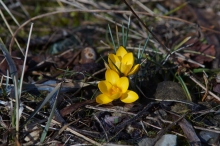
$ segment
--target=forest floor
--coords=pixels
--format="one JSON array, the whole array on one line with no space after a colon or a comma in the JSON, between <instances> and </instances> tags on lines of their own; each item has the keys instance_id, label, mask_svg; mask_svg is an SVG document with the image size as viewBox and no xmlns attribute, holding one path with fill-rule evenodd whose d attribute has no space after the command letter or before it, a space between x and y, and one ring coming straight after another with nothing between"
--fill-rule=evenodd
<instances>
[{"instance_id":1,"label":"forest floor","mask_svg":"<svg viewBox=\"0 0 220 146\"><path fill-rule=\"evenodd\" d=\"M189 146L205 145L220 146L220 139L220 44L220 2L216 0L200 0L190 1L178 0L174 1L158 0L141 0L137 1L125 0L118 1L90 0L79 0L73 1L69 0L45 1L34 0L30 1L6 0L0 2L1 25L0 30L0 46L1 50L0 59L0 145L7 145L128 145L151 146L174 145Z\"/></svg>"}]
</instances>

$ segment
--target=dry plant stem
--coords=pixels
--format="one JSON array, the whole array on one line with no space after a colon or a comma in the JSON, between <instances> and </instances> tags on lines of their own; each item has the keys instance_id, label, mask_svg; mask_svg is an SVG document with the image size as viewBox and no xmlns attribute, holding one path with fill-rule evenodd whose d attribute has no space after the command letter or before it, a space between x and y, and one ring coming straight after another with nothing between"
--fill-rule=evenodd
<instances>
[{"instance_id":1,"label":"dry plant stem","mask_svg":"<svg viewBox=\"0 0 220 146\"><path fill-rule=\"evenodd\" d=\"M23 78L24 76L26 63L28 54L29 47L32 31L33 27L33 23L31 23L31 25L29 33L27 45L26 49L25 56L23 64L22 73L20 79L20 84L19 95L19 99L21 97L22 89L23 82Z\"/></svg>"},{"instance_id":2,"label":"dry plant stem","mask_svg":"<svg viewBox=\"0 0 220 146\"><path fill-rule=\"evenodd\" d=\"M148 125L157 129L163 129L159 127L151 124L147 122L143 121L144 124L147 125ZM185 136L181 134L174 131L170 131L173 133L179 136L184 137L185 137ZM171 123L172 123L172 122L171 121Z\"/></svg>"},{"instance_id":3,"label":"dry plant stem","mask_svg":"<svg viewBox=\"0 0 220 146\"><path fill-rule=\"evenodd\" d=\"M31 17L30 16L26 9L25 8L20 1L17 1L17 2L23 11L26 16L25 18L29 17L27 18Z\"/></svg>"},{"instance_id":4,"label":"dry plant stem","mask_svg":"<svg viewBox=\"0 0 220 146\"><path fill-rule=\"evenodd\" d=\"M179 53L176 52L173 54L177 55L178 58L186 61L197 65L203 68L205 67L205 66L192 60L187 58L183 55Z\"/></svg>"},{"instance_id":5,"label":"dry plant stem","mask_svg":"<svg viewBox=\"0 0 220 146\"><path fill-rule=\"evenodd\" d=\"M104 45L105 46L104 49L107 48L111 48L111 46L106 43L102 40L100 40L100 43Z\"/></svg>"},{"instance_id":6,"label":"dry plant stem","mask_svg":"<svg viewBox=\"0 0 220 146\"><path fill-rule=\"evenodd\" d=\"M192 126L196 129L202 130L207 131L208 131L216 133L219 133L220 135L220 128L218 128L219 130L212 129L206 128L196 126Z\"/></svg>"},{"instance_id":7,"label":"dry plant stem","mask_svg":"<svg viewBox=\"0 0 220 146\"><path fill-rule=\"evenodd\" d=\"M11 17L18 26L20 26L20 25L16 19L12 14L8 8L4 3L2 0L0 0L0 2L1 4Z\"/></svg>"},{"instance_id":8,"label":"dry plant stem","mask_svg":"<svg viewBox=\"0 0 220 146\"><path fill-rule=\"evenodd\" d=\"M13 38L13 33L10 27L10 26L4 16L4 15L0 9L0 14L9 31ZM15 37L15 41L23 56L24 56L24 53L21 48L16 38ZM9 52L11 55L11 51L9 48Z\"/></svg>"},{"instance_id":9,"label":"dry plant stem","mask_svg":"<svg viewBox=\"0 0 220 146\"><path fill-rule=\"evenodd\" d=\"M206 90L206 87L205 87L191 75L189 73L185 73L186 77L187 76L198 85L204 90ZM220 101L220 98L212 92L210 91L207 92L217 100Z\"/></svg>"},{"instance_id":10,"label":"dry plant stem","mask_svg":"<svg viewBox=\"0 0 220 146\"><path fill-rule=\"evenodd\" d=\"M85 80L89 80L96 75L105 71L107 69L105 68L102 69L94 73L89 77Z\"/></svg>"},{"instance_id":11,"label":"dry plant stem","mask_svg":"<svg viewBox=\"0 0 220 146\"><path fill-rule=\"evenodd\" d=\"M204 101L208 94L208 80L205 74L203 72L203 80L204 78L206 88L205 93L203 96L202 101Z\"/></svg>"},{"instance_id":12,"label":"dry plant stem","mask_svg":"<svg viewBox=\"0 0 220 146\"><path fill-rule=\"evenodd\" d=\"M96 107L88 105L84 106L89 109L92 109L101 111L114 112L118 113L116 112L124 114L136 116L134 115L137 115L130 112L127 112L119 110L106 108L100 107Z\"/></svg>"},{"instance_id":13,"label":"dry plant stem","mask_svg":"<svg viewBox=\"0 0 220 146\"><path fill-rule=\"evenodd\" d=\"M120 131L119 129L115 135L111 137L109 141L110 141L115 138L119 133L120 135L120 132L124 129L120 129Z\"/></svg>"},{"instance_id":14,"label":"dry plant stem","mask_svg":"<svg viewBox=\"0 0 220 146\"><path fill-rule=\"evenodd\" d=\"M11 56L12 59L21 60L21 58L19 57ZM4 57L4 55L0 54L0 57ZM3 59L3 61L2 60L0 64L3 64L1 63L6 59Z\"/></svg>"},{"instance_id":15,"label":"dry plant stem","mask_svg":"<svg viewBox=\"0 0 220 146\"><path fill-rule=\"evenodd\" d=\"M67 127L74 123L77 121L73 121L69 123L64 125L59 131L57 136L58 136L67 128L69 128Z\"/></svg>"},{"instance_id":16,"label":"dry plant stem","mask_svg":"<svg viewBox=\"0 0 220 146\"><path fill-rule=\"evenodd\" d=\"M106 137L106 140L109 141L109 139L105 129L102 124L98 118L94 113L93 115L95 119L99 124L102 129L103 130Z\"/></svg>"},{"instance_id":17,"label":"dry plant stem","mask_svg":"<svg viewBox=\"0 0 220 146\"><path fill-rule=\"evenodd\" d=\"M23 114L19 112L23 111L19 109L21 108L20 105L20 101L22 89L23 78L25 70L25 66L27 58L29 44L31 36L33 25L33 24L32 22L29 34L27 46L25 56L23 67L22 72L21 78L20 80L20 88L16 90L16 88L15 89L15 95L18 95L18 100L16 97L16 137L18 140L19 136L19 128L20 124L19 123L20 119L20 115ZM18 85L14 85L16 86L14 87L19 87ZM17 80L15 77L13 80Z\"/></svg>"},{"instance_id":18,"label":"dry plant stem","mask_svg":"<svg viewBox=\"0 0 220 146\"><path fill-rule=\"evenodd\" d=\"M152 11L146 6L139 1L133 1L143 9L152 15L154 15L154 12Z\"/></svg>"},{"instance_id":19,"label":"dry plant stem","mask_svg":"<svg viewBox=\"0 0 220 146\"><path fill-rule=\"evenodd\" d=\"M3 62L4 63L5 60L6 62L6 58L2 59L2 61L0 63L1 66ZM3 56L5 55L1 55L1 57Z\"/></svg>"},{"instance_id":20,"label":"dry plant stem","mask_svg":"<svg viewBox=\"0 0 220 146\"><path fill-rule=\"evenodd\" d=\"M60 13L64 13L77 12L86 13L84 12L91 13L103 13L107 12L116 13L127 14L131 14L131 12L129 11L125 11L109 10L87 10L75 9L71 9L69 10L61 10L53 12L47 13L40 15L34 17L30 19L25 22L18 28L17 29L14 33L13 35L10 43L9 50L13 49L12 48L13 43L15 39L15 37L20 29L21 29L26 25L32 21L48 16ZM137 11L134 13L139 14L146 15L154 17L160 17L162 18L175 20L183 22L187 24L193 24L197 25L194 23L190 22L183 19L177 18L176 17L162 16L152 15L148 13L144 12L139 12ZM200 26L202 29L210 31L214 33L220 34L220 32L206 27ZM119 26L121 26L121 24L115 23Z\"/></svg>"},{"instance_id":21,"label":"dry plant stem","mask_svg":"<svg viewBox=\"0 0 220 146\"><path fill-rule=\"evenodd\" d=\"M69 136L63 145L65 146L69 140L70 140L71 136Z\"/></svg>"},{"instance_id":22,"label":"dry plant stem","mask_svg":"<svg viewBox=\"0 0 220 146\"><path fill-rule=\"evenodd\" d=\"M147 130L146 129L142 120L141 119L140 123L145 133L148 134Z\"/></svg>"},{"instance_id":23,"label":"dry plant stem","mask_svg":"<svg viewBox=\"0 0 220 146\"><path fill-rule=\"evenodd\" d=\"M203 110L195 112L193 112L190 114L196 115L200 114L204 115L210 113L215 113L219 112L212 109L206 109L208 110Z\"/></svg>"}]
</instances>

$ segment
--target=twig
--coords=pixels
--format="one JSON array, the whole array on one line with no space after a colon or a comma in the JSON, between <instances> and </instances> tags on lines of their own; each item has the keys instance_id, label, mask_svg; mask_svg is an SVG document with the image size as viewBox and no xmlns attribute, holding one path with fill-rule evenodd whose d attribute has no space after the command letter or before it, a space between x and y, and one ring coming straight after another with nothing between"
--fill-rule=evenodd
<instances>
[{"instance_id":1,"label":"twig","mask_svg":"<svg viewBox=\"0 0 220 146\"><path fill-rule=\"evenodd\" d=\"M103 131L106 137L106 140L109 141L109 139L105 129L102 124L98 118L94 113L93 115L95 119L99 124Z\"/></svg>"},{"instance_id":2,"label":"twig","mask_svg":"<svg viewBox=\"0 0 220 146\"><path fill-rule=\"evenodd\" d=\"M202 130L207 131L208 131L216 133L219 133L220 135L220 130L217 130L205 128L196 126L192 126L196 129Z\"/></svg>"},{"instance_id":3,"label":"twig","mask_svg":"<svg viewBox=\"0 0 220 146\"><path fill-rule=\"evenodd\" d=\"M208 81L207 77L205 73L203 73L203 80L204 78L206 88L205 93L203 96L202 101L204 101L208 94L208 89L209 91L208 86Z\"/></svg>"},{"instance_id":4,"label":"twig","mask_svg":"<svg viewBox=\"0 0 220 146\"><path fill-rule=\"evenodd\" d=\"M147 122L143 121L144 124L148 125L157 129L162 129L160 127L153 125ZM185 136L181 134L174 131L170 131L173 133L180 136L185 137ZM172 123L172 122L171 121L171 123Z\"/></svg>"},{"instance_id":5,"label":"twig","mask_svg":"<svg viewBox=\"0 0 220 146\"><path fill-rule=\"evenodd\" d=\"M92 109L102 111L113 112L120 113L124 114L131 115L135 116L136 114L130 112L126 112L121 110L112 109L100 107L96 107L88 105L84 106L89 109Z\"/></svg>"},{"instance_id":6,"label":"twig","mask_svg":"<svg viewBox=\"0 0 220 146\"><path fill-rule=\"evenodd\" d=\"M205 85L203 85L191 75L189 73L185 72L186 77L187 76L198 85L204 90L206 90L206 87L203 86ZM210 91L207 92L217 100L220 101L220 98L212 92Z\"/></svg>"}]
</instances>

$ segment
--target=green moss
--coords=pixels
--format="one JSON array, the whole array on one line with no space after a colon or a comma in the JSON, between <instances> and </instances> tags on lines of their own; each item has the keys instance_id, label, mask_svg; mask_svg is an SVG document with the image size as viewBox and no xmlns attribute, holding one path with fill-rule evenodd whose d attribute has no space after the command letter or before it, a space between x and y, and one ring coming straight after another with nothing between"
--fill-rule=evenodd
<instances>
[{"instance_id":1,"label":"green moss","mask_svg":"<svg viewBox=\"0 0 220 146\"><path fill-rule=\"evenodd\" d=\"M153 137L157 136L157 131L148 131L147 136L150 138L155 138Z\"/></svg>"}]
</instances>

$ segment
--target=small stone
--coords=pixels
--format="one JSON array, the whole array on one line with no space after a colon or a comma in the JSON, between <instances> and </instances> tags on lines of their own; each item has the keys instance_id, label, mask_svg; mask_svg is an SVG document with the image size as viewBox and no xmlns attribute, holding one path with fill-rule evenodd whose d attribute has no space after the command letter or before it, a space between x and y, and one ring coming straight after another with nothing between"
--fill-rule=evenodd
<instances>
[{"instance_id":1,"label":"small stone","mask_svg":"<svg viewBox=\"0 0 220 146\"><path fill-rule=\"evenodd\" d=\"M217 143L218 139L219 141L220 134L218 133L216 133L208 131L201 131L199 134L199 135L204 142L210 145L215 145L213 144Z\"/></svg>"},{"instance_id":2,"label":"small stone","mask_svg":"<svg viewBox=\"0 0 220 146\"><path fill-rule=\"evenodd\" d=\"M175 135L169 134L165 134L167 135L163 135L156 143L155 146L175 146L177 143L177 136ZM152 146L155 141L155 138L145 138L141 140L138 144L138 146Z\"/></svg>"},{"instance_id":3,"label":"small stone","mask_svg":"<svg viewBox=\"0 0 220 146\"><path fill-rule=\"evenodd\" d=\"M155 97L156 99L165 100L165 101L168 100L185 101L187 101L187 98L182 88L178 83L170 81L166 81L159 83L156 90ZM171 107L171 111L178 113L185 113L188 109L187 105L182 103L176 103L172 106Z\"/></svg>"},{"instance_id":4,"label":"small stone","mask_svg":"<svg viewBox=\"0 0 220 146\"><path fill-rule=\"evenodd\" d=\"M79 62L82 64L91 63L96 61L96 53L94 49L90 47L88 47L84 48L81 52L81 58Z\"/></svg>"}]
</instances>

